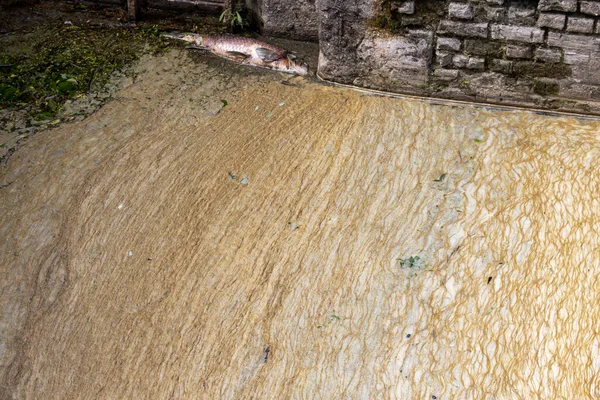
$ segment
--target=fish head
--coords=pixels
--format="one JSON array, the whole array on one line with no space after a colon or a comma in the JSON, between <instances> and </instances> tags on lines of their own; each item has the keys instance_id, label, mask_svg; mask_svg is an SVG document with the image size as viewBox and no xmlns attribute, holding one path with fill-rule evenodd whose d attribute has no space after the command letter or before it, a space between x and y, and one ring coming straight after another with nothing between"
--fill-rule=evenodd
<instances>
[{"instance_id":1,"label":"fish head","mask_svg":"<svg viewBox=\"0 0 600 400\"><path fill-rule=\"evenodd\" d=\"M308 72L308 64L298 59L294 55L289 55L286 57L284 57L273 62L275 68L280 71L294 74L299 75L306 75Z\"/></svg>"},{"instance_id":2,"label":"fish head","mask_svg":"<svg viewBox=\"0 0 600 400\"><path fill-rule=\"evenodd\" d=\"M166 32L161 34L162 37L166 37L166 38L182 40L190 43L198 45L202 45L203 39L201 35L191 33L173 32Z\"/></svg>"}]
</instances>

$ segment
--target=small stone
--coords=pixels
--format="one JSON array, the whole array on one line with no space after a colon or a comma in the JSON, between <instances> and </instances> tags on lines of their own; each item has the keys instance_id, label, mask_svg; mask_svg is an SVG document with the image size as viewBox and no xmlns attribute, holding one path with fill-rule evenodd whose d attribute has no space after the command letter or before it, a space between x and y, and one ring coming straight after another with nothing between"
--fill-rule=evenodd
<instances>
[{"instance_id":1,"label":"small stone","mask_svg":"<svg viewBox=\"0 0 600 400\"><path fill-rule=\"evenodd\" d=\"M485 7L485 11L487 16L487 19L494 22L500 22L504 18L506 11L506 9L502 7L503 8L495 7Z\"/></svg>"},{"instance_id":2,"label":"small stone","mask_svg":"<svg viewBox=\"0 0 600 400\"><path fill-rule=\"evenodd\" d=\"M129 250L131 251L128 251L128 255L129 257L133 256L133 251Z\"/></svg>"},{"instance_id":3,"label":"small stone","mask_svg":"<svg viewBox=\"0 0 600 400\"><path fill-rule=\"evenodd\" d=\"M600 16L600 2L598 1L580 1L580 9L581 13L594 15L596 16Z\"/></svg>"},{"instance_id":4,"label":"small stone","mask_svg":"<svg viewBox=\"0 0 600 400\"><path fill-rule=\"evenodd\" d=\"M448 9L449 17L452 18L463 19L468 20L474 18L474 11L472 5L467 3L456 3L454 2L449 4Z\"/></svg>"},{"instance_id":5,"label":"small stone","mask_svg":"<svg viewBox=\"0 0 600 400\"><path fill-rule=\"evenodd\" d=\"M569 17L567 24L567 31L583 33L592 33L594 25L594 19L589 18L573 17Z\"/></svg>"},{"instance_id":6,"label":"small stone","mask_svg":"<svg viewBox=\"0 0 600 400\"><path fill-rule=\"evenodd\" d=\"M577 12L577 0L540 0L537 8L541 11L548 11L552 10L568 12Z\"/></svg>"},{"instance_id":7,"label":"small stone","mask_svg":"<svg viewBox=\"0 0 600 400\"><path fill-rule=\"evenodd\" d=\"M506 48L506 57L508 58L519 59L524 59L531 58L532 56L532 51L530 47L528 46L508 45Z\"/></svg>"},{"instance_id":8,"label":"small stone","mask_svg":"<svg viewBox=\"0 0 600 400\"><path fill-rule=\"evenodd\" d=\"M437 39L437 45L436 49L439 50L444 50L459 51L461 46L461 42L459 39L453 38L452 38L441 37Z\"/></svg>"},{"instance_id":9,"label":"small stone","mask_svg":"<svg viewBox=\"0 0 600 400\"><path fill-rule=\"evenodd\" d=\"M399 2L397 1L392 3L392 11L395 11L402 14L414 14L415 10L415 1L403 1Z\"/></svg>"},{"instance_id":10,"label":"small stone","mask_svg":"<svg viewBox=\"0 0 600 400\"><path fill-rule=\"evenodd\" d=\"M453 56L449 53L445 52L438 51L440 52L436 52L436 57L437 61L440 66L445 67L450 66L452 63Z\"/></svg>"},{"instance_id":11,"label":"small stone","mask_svg":"<svg viewBox=\"0 0 600 400\"><path fill-rule=\"evenodd\" d=\"M458 54L453 56L452 61L453 61L453 65L458 68L466 68L468 61L469 57L466 56L462 54Z\"/></svg>"},{"instance_id":12,"label":"small stone","mask_svg":"<svg viewBox=\"0 0 600 400\"><path fill-rule=\"evenodd\" d=\"M462 54L458 54L453 57L453 64L458 68L463 68L477 70L483 70L485 65L485 59L477 57L468 57Z\"/></svg>"},{"instance_id":13,"label":"small stone","mask_svg":"<svg viewBox=\"0 0 600 400\"><path fill-rule=\"evenodd\" d=\"M488 3L498 5L502 5L504 4L504 0L486 0L487 2Z\"/></svg>"},{"instance_id":14,"label":"small stone","mask_svg":"<svg viewBox=\"0 0 600 400\"><path fill-rule=\"evenodd\" d=\"M248 178L242 178L240 181L241 184L244 185L248 184L249 180Z\"/></svg>"},{"instance_id":15,"label":"small stone","mask_svg":"<svg viewBox=\"0 0 600 400\"><path fill-rule=\"evenodd\" d=\"M566 20L566 15L562 14L552 13L542 13L539 17L537 23L537 27L544 27L561 30L564 29Z\"/></svg>"},{"instance_id":16,"label":"small stone","mask_svg":"<svg viewBox=\"0 0 600 400\"><path fill-rule=\"evenodd\" d=\"M459 71L455 69L436 69L434 72L434 76L438 79L442 81L452 81L457 79L459 75Z\"/></svg>"},{"instance_id":17,"label":"small stone","mask_svg":"<svg viewBox=\"0 0 600 400\"><path fill-rule=\"evenodd\" d=\"M518 24L531 25L535 24L535 9L531 8L514 7L510 7L508 13L508 19L511 24Z\"/></svg>"}]
</instances>

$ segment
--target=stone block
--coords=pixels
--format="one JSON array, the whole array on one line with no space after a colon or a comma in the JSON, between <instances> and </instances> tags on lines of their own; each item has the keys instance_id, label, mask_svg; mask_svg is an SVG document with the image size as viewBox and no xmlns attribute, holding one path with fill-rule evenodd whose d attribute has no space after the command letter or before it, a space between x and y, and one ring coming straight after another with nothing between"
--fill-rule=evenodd
<instances>
[{"instance_id":1,"label":"stone block","mask_svg":"<svg viewBox=\"0 0 600 400\"><path fill-rule=\"evenodd\" d=\"M592 56L588 53L572 50L565 50L564 55L564 60L565 64L574 65L584 65L589 63Z\"/></svg>"},{"instance_id":2,"label":"stone block","mask_svg":"<svg viewBox=\"0 0 600 400\"><path fill-rule=\"evenodd\" d=\"M515 26L509 25L491 24L491 35L492 39L516 41L530 43L543 43L544 39L544 30L535 27Z\"/></svg>"},{"instance_id":3,"label":"stone block","mask_svg":"<svg viewBox=\"0 0 600 400\"><path fill-rule=\"evenodd\" d=\"M502 5L504 4L504 0L486 0L487 3L492 4L498 5Z\"/></svg>"},{"instance_id":4,"label":"stone block","mask_svg":"<svg viewBox=\"0 0 600 400\"><path fill-rule=\"evenodd\" d=\"M499 59L493 59L491 62L490 68L492 71L499 72L507 74L510 74L512 71L512 67L513 63L511 61Z\"/></svg>"},{"instance_id":5,"label":"stone block","mask_svg":"<svg viewBox=\"0 0 600 400\"><path fill-rule=\"evenodd\" d=\"M530 46L507 45L505 50L507 58L518 59L527 59L531 58L533 54Z\"/></svg>"},{"instance_id":6,"label":"stone block","mask_svg":"<svg viewBox=\"0 0 600 400\"><path fill-rule=\"evenodd\" d=\"M547 42L550 47L559 47L578 50L595 51L600 49L600 37L589 36L585 36L573 34L553 32L549 32Z\"/></svg>"},{"instance_id":7,"label":"stone block","mask_svg":"<svg viewBox=\"0 0 600 400\"><path fill-rule=\"evenodd\" d=\"M529 8L517 7L511 6L508 11L508 17L509 23L513 24L522 25L535 25L535 14L536 10L533 8Z\"/></svg>"},{"instance_id":8,"label":"stone block","mask_svg":"<svg viewBox=\"0 0 600 400\"><path fill-rule=\"evenodd\" d=\"M577 12L577 0L539 0L538 9L541 11L550 11L554 10L556 11L573 12Z\"/></svg>"},{"instance_id":9,"label":"stone block","mask_svg":"<svg viewBox=\"0 0 600 400\"><path fill-rule=\"evenodd\" d=\"M561 86L560 91L561 95L570 97L571 98L578 98L582 99L589 98L594 98L598 90L598 87L594 85L585 84L570 82L561 82Z\"/></svg>"},{"instance_id":10,"label":"stone block","mask_svg":"<svg viewBox=\"0 0 600 400\"><path fill-rule=\"evenodd\" d=\"M459 75L459 70L453 69L437 69L434 71L434 75L438 80L445 81L452 81L457 79Z\"/></svg>"},{"instance_id":11,"label":"stone block","mask_svg":"<svg viewBox=\"0 0 600 400\"><path fill-rule=\"evenodd\" d=\"M462 22L447 20L441 20L438 29L438 34L453 34L458 36L473 37L477 37L486 38L488 35L488 23L472 23Z\"/></svg>"},{"instance_id":12,"label":"stone block","mask_svg":"<svg viewBox=\"0 0 600 400\"><path fill-rule=\"evenodd\" d=\"M496 91L500 91L505 87L506 83L506 77L502 74L495 72L483 72L485 73L478 74L472 77L469 81L469 87L477 91L483 90L496 89Z\"/></svg>"},{"instance_id":13,"label":"stone block","mask_svg":"<svg viewBox=\"0 0 600 400\"><path fill-rule=\"evenodd\" d=\"M554 79L540 78L534 80L533 87L533 92L539 95L546 96L558 95L560 91L560 85L558 81Z\"/></svg>"},{"instance_id":14,"label":"stone block","mask_svg":"<svg viewBox=\"0 0 600 400\"><path fill-rule=\"evenodd\" d=\"M550 63L557 63L561 62L562 58L562 54L561 50L557 49L543 48L537 48L535 56L536 61L540 61Z\"/></svg>"},{"instance_id":15,"label":"stone block","mask_svg":"<svg viewBox=\"0 0 600 400\"><path fill-rule=\"evenodd\" d=\"M474 17L474 13L473 6L468 3L459 3L453 2L448 5L448 14L450 18L469 20Z\"/></svg>"},{"instance_id":16,"label":"stone block","mask_svg":"<svg viewBox=\"0 0 600 400\"><path fill-rule=\"evenodd\" d=\"M567 24L567 31L573 32L586 33L592 33L594 26L594 19L590 18L574 17L569 17Z\"/></svg>"},{"instance_id":17,"label":"stone block","mask_svg":"<svg viewBox=\"0 0 600 400\"><path fill-rule=\"evenodd\" d=\"M529 61L518 61L514 62L512 71L514 76L520 78L540 78L549 77L559 79L570 77L572 73L572 69L568 65L560 64L546 64Z\"/></svg>"},{"instance_id":18,"label":"stone block","mask_svg":"<svg viewBox=\"0 0 600 400\"><path fill-rule=\"evenodd\" d=\"M482 39L466 39L464 43L464 51L468 54L484 56L491 56L497 58L503 57L503 48L500 42L491 41Z\"/></svg>"},{"instance_id":19,"label":"stone block","mask_svg":"<svg viewBox=\"0 0 600 400\"><path fill-rule=\"evenodd\" d=\"M483 70L485 66L485 59L478 57L469 57L461 54L454 55L452 60L455 67L459 68L463 68L475 70Z\"/></svg>"},{"instance_id":20,"label":"stone block","mask_svg":"<svg viewBox=\"0 0 600 400\"><path fill-rule=\"evenodd\" d=\"M444 37L441 37L437 38L437 45L436 49L438 50L442 50L459 51L461 47L461 42L459 39L453 38Z\"/></svg>"},{"instance_id":21,"label":"stone block","mask_svg":"<svg viewBox=\"0 0 600 400\"><path fill-rule=\"evenodd\" d=\"M520 78L522 79L517 79L512 85L511 89L516 91L525 93L529 93L533 91L533 80L528 79L524 79Z\"/></svg>"},{"instance_id":22,"label":"stone block","mask_svg":"<svg viewBox=\"0 0 600 400\"><path fill-rule=\"evenodd\" d=\"M541 27L545 27L553 29L562 30L564 29L566 21L566 14L550 13L541 13L539 17L538 16L537 26Z\"/></svg>"},{"instance_id":23,"label":"stone block","mask_svg":"<svg viewBox=\"0 0 600 400\"><path fill-rule=\"evenodd\" d=\"M580 1L580 9L581 13L594 15L595 16L600 16L600 1Z\"/></svg>"}]
</instances>

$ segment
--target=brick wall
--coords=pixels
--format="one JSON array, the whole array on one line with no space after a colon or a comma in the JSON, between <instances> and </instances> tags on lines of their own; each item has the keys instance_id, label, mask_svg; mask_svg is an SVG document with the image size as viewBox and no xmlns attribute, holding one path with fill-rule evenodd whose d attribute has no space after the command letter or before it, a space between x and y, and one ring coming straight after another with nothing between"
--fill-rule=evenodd
<instances>
[{"instance_id":1,"label":"brick wall","mask_svg":"<svg viewBox=\"0 0 600 400\"><path fill-rule=\"evenodd\" d=\"M467 0L375 1L365 0L363 10L346 17L342 24L354 27L361 37L355 50L326 45L323 41L331 41L344 32L331 32L331 28L321 24L321 38L322 58L319 69L322 76L336 81L385 90L450 98L542 107L600 114L600 1L587 0ZM355 52L355 63L353 73L349 75L334 63L340 59L338 52ZM342 5L343 0L321 0L322 13Z\"/></svg>"}]
</instances>

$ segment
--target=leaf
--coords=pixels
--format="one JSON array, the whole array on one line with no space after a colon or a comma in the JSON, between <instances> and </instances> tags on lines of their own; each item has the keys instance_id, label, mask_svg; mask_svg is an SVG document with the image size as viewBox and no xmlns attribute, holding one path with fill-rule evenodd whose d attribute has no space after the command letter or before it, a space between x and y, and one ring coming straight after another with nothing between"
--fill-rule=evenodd
<instances>
[{"instance_id":1,"label":"leaf","mask_svg":"<svg viewBox=\"0 0 600 400\"><path fill-rule=\"evenodd\" d=\"M67 81L63 81L59 83L57 87L60 92L67 93L73 90L74 89L74 85L71 82Z\"/></svg>"},{"instance_id":2,"label":"leaf","mask_svg":"<svg viewBox=\"0 0 600 400\"><path fill-rule=\"evenodd\" d=\"M221 14L219 18L219 22L223 22L225 18L225 16L229 10L225 9L227 10L224 10Z\"/></svg>"},{"instance_id":3,"label":"leaf","mask_svg":"<svg viewBox=\"0 0 600 400\"><path fill-rule=\"evenodd\" d=\"M446 174L444 173L442 174L441 174L439 178L434 180L434 182L441 182L445 180L446 176Z\"/></svg>"},{"instance_id":4,"label":"leaf","mask_svg":"<svg viewBox=\"0 0 600 400\"><path fill-rule=\"evenodd\" d=\"M53 118L53 114L50 112L41 112L37 114L36 115L37 119L42 120L49 120Z\"/></svg>"},{"instance_id":5,"label":"leaf","mask_svg":"<svg viewBox=\"0 0 600 400\"><path fill-rule=\"evenodd\" d=\"M16 97L17 90L18 89L8 85L1 84L0 87L0 100L9 100Z\"/></svg>"},{"instance_id":6,"label":"leaf","mask_svg":"<svg viewBox=\"0 0 600 400\"><path fill-rule=\"evenodd\" d=\"M222 99L221 101L222 107L226 107L228 104L228 102L227 101Z\"/></svg>"},{"instance_id":7,"label":"leaf","mask_svg":"<svg viewBox=\"0 0 600 400\"><path fill-rule=\"evenodd\" d=\"M237 13L236 11L237 20L240 26L243 26L243 21L241 16L238 11Z\"/></svg>"},{"instance_id":8,"label":"leaf","mask_svg":"<svg viewBox=\"0 0 600 400\"><path fill-rule=\"evenodd\" d=\"M481 139L474 139L474 142L479 143L483 142L482 141Z\"/></svg>"}]
</instances>

